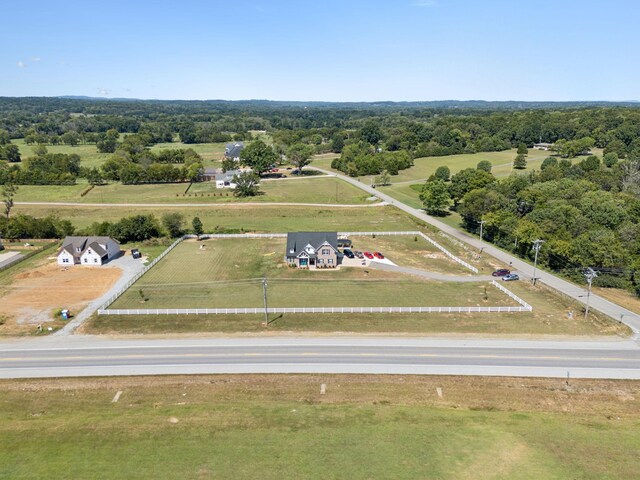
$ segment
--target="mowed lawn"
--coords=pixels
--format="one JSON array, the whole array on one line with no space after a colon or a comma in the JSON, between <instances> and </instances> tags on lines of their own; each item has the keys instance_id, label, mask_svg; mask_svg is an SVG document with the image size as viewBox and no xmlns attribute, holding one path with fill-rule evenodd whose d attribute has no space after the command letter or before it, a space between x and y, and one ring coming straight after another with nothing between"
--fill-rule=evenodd
<instances>
[{"instance_id":1,"label":"mowed lawn","mask_svg":"<svg viewBox=\"0 0 640 480\"><path fill-rule=\"evenodd\" d=\"M637 382L574 380L567 387L562 380L545 379L406 376L288 375L222 375L183 377L127 377L84 380L67 379L0 382L0 404L4 416L0 426L0 478L15 479L73 478L78 479L294 479L519 479L630 480L639 478L636 452L640 446L638 431L640 393ZM117 404L110 402L117 391L123 391ZM326 385L326 395L319 395L321 383Z\"/></svg>"},{"instance_id":2,"label":"mowed lawn","mask_svg":"<svg viewBox=\"0 0 640 480\"><path fill-rule=\"evenodd\" d=\"M284 262L285 239L215 239L206 241L184 241L137 282L110 308L210 308L259 307L263 305L262 277L266 276L268 284L268 303L273 307L380 306L463 306L518 305L502 293L485 282L456 283L428 281L417 277L359 267L323 270L299 270L288 267ZM485 286L488 298L484 299Z\"/></svg>"}]
</instances>

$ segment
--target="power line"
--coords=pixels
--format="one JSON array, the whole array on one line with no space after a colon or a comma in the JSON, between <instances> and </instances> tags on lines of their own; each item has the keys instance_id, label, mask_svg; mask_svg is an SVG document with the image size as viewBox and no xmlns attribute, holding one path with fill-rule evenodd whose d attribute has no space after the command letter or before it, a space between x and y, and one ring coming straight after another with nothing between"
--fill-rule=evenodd
<instances>
[{"instance_id":1,"label":"power line","mask_svg":"<svg viewBox=\"0 0 640 480\"><path fill-rule=\"evenodd\" d=\"M589 304L593 279L597 277L599 275L590 267L588 267L584 274L587 280L588 284L587 298L585 312L585 319L587 319L589 311Z\"/></svg>"},{"instance_id":2,"label":"power line","mask_svg":"<svg viewBox=\"0 0 640 480\"><path fill-rule=\"evenodd\" d=\"M536 281L536 274L538 257L539 251L541 247L541 244L544 243L544 240L538 239L533 241L534 245L533 248L535 252L534 266L532 282L535 287Z\"/></svg>"}]
</instances>

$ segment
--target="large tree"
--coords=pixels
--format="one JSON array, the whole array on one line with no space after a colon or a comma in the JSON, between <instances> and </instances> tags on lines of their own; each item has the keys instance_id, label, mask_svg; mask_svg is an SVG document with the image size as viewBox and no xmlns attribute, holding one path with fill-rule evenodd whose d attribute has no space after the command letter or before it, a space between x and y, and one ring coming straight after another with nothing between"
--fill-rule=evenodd
<instances>
[{"instance_id":1,"label":"large tree","mask_svg":"<svg viewBox=\"0 0 640 480\"><path fill-rule=\"evenodd\" d=\"M178 212L172 212L162 215L162 223L169 235L169 236L174 238L179 237L184 234L184 215Z\"/></svg>"},{"instance_id":2,"label":"large tree","mask_svg":"<svg viewBox=\"0 0 640 480\"><path fill-rule=\"evenodd\" d=\"M287 149L286 155L289 161L294 165L301 171L303 167L311 163L311 158L314 153L314 149L312 146L300 143L296 143Z\"/></svg>"},{"instance_id":3,"label":"large tree","mask_svg":"<svg viewBox=\"0 0 640 480\"><path fill-rule=\"evenodd\" d=\"M437 179L424 184L420 197L427 212L432 215L444 215L452 202L447 185L443 180Z\"/></svg>"},{"instance_id":4,"label":"large tree","mask_svg":"<svg viewBox=\"0 0 640 480\"><path fill-rule=\"evenodd\" d=\"M251 167L254 172L259 175L269 170L273 165L277 163L278 157L272 147L267 145L261 140L257 140L248 145L241 151L240 158L241 163L246 166Z\"/></svg>"},{"instance_id":5,"label":"large tree","mask_svg":"<svg viewBox=\"0 0 640 480\"><path fill-rule=\"evenodd\" d=\"M259 188L259 177L253 172L243 172L234 176L232 182L236 184L234 191L234 195L240 197L256 196L260 193Z\"/></svg>"}]
</instances>

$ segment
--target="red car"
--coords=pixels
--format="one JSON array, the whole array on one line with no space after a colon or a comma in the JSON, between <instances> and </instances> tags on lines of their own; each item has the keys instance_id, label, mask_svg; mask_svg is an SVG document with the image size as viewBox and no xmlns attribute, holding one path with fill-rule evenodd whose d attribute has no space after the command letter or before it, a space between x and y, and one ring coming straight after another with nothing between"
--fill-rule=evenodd
<instances>
[{"instance_id":1,"label":"red car","mask_svg":"<svg viewBox=\"0 0 640 480\"><path fill-rule=\"evenodd\" d=\"M383 259L385 258L384 255L379 252L373 252L374 257L378 259Z\"/></svg>"},{"instance_id":2,"label":"red car","mask_svg":"<svg viewBox=\"0 0 640 480\"><path fill-rule=\"evenodd\" d=\"M364 256L368 259L373 259L374 257L372 253L368 252L364 252Z\"/></svg>"},{"instance_id":3,"label":"red car","mask_svg":"<svg viewBox=\"0 0 640 480\"><path fill-rule=\"evenodd\" d=\"M510 270L506 269L498 269L492 273L492 276L497 277L503 277L510 274L511 273Z\"/></svg>"}]
</instances>

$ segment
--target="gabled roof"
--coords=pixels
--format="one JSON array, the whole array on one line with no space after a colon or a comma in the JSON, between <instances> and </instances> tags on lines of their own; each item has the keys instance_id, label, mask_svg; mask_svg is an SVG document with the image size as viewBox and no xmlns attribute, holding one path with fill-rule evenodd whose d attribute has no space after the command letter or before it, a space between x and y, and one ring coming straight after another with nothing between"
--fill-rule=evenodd
<instances>
[{"instance_id":1,"label":"gabled roof","mask_svg":"<svg viewBox=\"0 0 640 480\"><path fill-rule=\"evenodd\" d=\"M228 143L225 148L225 157L229 158L233 158L240 157L240 153L244 147L244 143L240 141L238 142L232 143Z\"/></svg>"},{"instance_id":2,"label":"gabled roof","mask_svg":"<svg viewBox=\"0 0 640 480\"><path fill-rule=\"evenodd\" d=\"M338 253L337 243L337 232L289 232L287 238L286 255L289 257L296 256L302 252L309 244L316 250L325 243L329 244Z\"/></svg>"},{"instance_id":3,"label":"gabled roof","mask_svg":"<svg viewBox=\"0 0 640 480\"><path fill-rule=\"evenodd\" d=\"M107 253L100 245L105 245L110 241L118 244L120 243L110 237L104 236L90 236L86 237L78 236L67 236L64 240L59 253L63 250L65 250L75 258L79 258L84 251L89 247L93 249L98 255L103 256Z\"/></svg>"}]
</instances>

